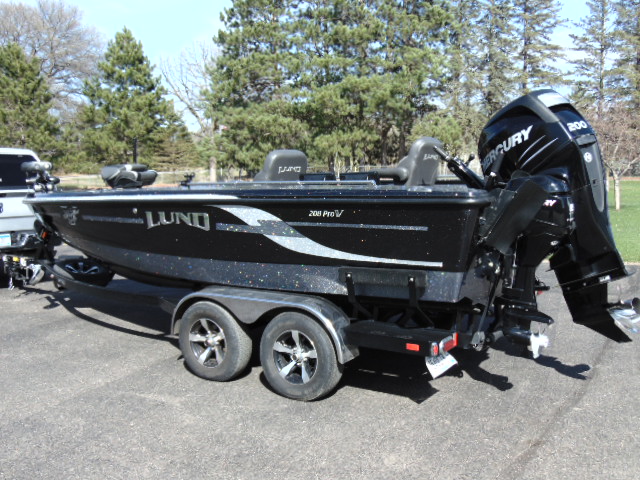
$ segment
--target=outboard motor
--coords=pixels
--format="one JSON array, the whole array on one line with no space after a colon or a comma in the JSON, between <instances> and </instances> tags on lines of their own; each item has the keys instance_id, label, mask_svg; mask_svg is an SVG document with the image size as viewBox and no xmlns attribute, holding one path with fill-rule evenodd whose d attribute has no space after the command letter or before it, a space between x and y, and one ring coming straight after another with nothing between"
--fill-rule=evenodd
<instances>
[{"instance_id":1,"label":"outboard motor","mask_svg":"<svg viewBox=\"0 0 640 480\"><path fill-rule=\"evenodd\" d=\"M605 171L596 135L589 123L566 99L553 90L540 90L517 99L499 111L486 125L479 140L479 152L488 188L496 192L498 199L488 214L481 234L485 243L505 254L511 270L504 283L501 297L503 328L506 334L515 339L527 332L532 321L550 323L551 319L536 310L535 293L536 288L535 268L550 254L550 265L556 274L574 322L584 325L616 341L630 341L617 325L632 331L638 327L636 319L626 323L619 321L621 307L607 303L607 283L628 275L614 242L609 222Z\"/></svg>"}]
</instances>

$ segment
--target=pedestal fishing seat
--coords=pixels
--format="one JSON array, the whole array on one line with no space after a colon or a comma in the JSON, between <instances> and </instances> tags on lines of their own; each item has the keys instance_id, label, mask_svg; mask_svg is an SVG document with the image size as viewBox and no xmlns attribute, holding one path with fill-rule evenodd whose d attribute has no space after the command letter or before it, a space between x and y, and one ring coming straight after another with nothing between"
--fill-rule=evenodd
<instances>
[{"instance_id":1,"label":"pedestal fishing seat","mask_svg":"<svg viewBox=\"0 0 640 480\"><path fill-rule=\"evenodd\" d=\"M422 137L413 143L407 156L400 161L396 169L401 170L406 179L403 183L408 186L433 185L435 182L439 166L441 162L441 157L435 152L434 146L444 151L444 146L441 141L431 137Z\"/></svg>"},{"instance_id":2,"label":"pedestal fishing seat","mask_svg":"<svg viewBox=\"0 0 640 480\"><path fill-rule=\"evenodd\" d=\"M254 181L295 181L300 180L302 176L306 173L308 161L306 156L303 152L296 150L276 150L271 152L267 155L263 169L254 177Z\"/></svg>"},{"instance_id":3,"label":"pedestal fishing seat","mask_svg":"<svg viewBox=\"0 0 640 480\"><path fill-rule=\"evenodd\" d=\"M157 176L157 172L153 170L148 170L147 166L142 164L120 164L105 166L101 171L101 178L112 188L138 188L153 184Z\"/></svg>"},{"instance_id":4,"label":"pedestal fishing seat","mask_svg":"<svg viewBox=\"0 0 640 480\"><path fill-rule=\"evenodd\" d=\"M344 174L342 177L348 180L373 180L377 183L392 183L409 186L418 186L431 185L435 184L437 174L439 165L443 158L436 152L435 147L443 151L444 147L441 141L431 137L422 137L414 142L407 155L394 167L384 168L367 172L352 172Z\"/></svg>"}]
</instances>

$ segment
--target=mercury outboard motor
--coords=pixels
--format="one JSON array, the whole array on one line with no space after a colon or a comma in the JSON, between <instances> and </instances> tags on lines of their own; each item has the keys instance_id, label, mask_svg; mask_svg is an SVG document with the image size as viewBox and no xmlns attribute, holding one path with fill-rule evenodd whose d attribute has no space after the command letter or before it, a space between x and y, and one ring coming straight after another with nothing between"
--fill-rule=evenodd
<instances>
[{"instance_id":1,"label":"mercury outboard motor","mask_svg":"<svg viewBox=\"0 0 640 480\"><path fill-rule=\"evenodd\" d=\"M596 135L589 123L566 99L553 90L540 90L515 100L495 114L485 127L479 141L479 152L488 188L497 193L498 199L488 214L481 233L485 243L503 253L508 262L510 271L504 283L501 296L503 329L507 335L515 339L527 332L532 321L550 323L551 319L536 309L535 292L538 287L535 277L535 269L543 259L550 255L550 266L555 272L574 321L619 342L630 340L617 325L632 331L637 325L621 323L618 313L633 304L617 306L607 303L607 283L628 275L614 242L609 222L605 171Z\"/></svg>"}]
</instances>

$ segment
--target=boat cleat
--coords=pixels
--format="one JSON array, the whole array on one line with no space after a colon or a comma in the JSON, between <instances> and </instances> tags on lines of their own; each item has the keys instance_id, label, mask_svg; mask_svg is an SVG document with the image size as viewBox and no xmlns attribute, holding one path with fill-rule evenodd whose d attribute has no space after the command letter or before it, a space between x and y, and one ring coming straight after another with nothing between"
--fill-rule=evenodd
<instances>
[{"instance_id":1,"label":"boat cleat","mask_svg":"<svg viewBox=\"0 0 640 480\"><path fill-rule=\"evenodd\" d=\"M637 334L640 333L640 298L635 298L626 302L621 302L609 308L608 311L617 326L623 331Z\"/></svg>"}]
</instances>

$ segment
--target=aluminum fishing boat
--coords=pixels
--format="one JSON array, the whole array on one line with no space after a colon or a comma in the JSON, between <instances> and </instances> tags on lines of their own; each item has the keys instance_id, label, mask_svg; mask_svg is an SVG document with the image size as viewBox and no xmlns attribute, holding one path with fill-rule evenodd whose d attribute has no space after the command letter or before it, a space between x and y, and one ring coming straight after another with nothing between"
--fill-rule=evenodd
<instances>
[{"instance_id":1,"label":"aluminum fishing boat","mask_svg":"<svg viewBox=\"0 0 640 480\"><path fill-rule=\"evenodd\" d=\"M546 288L535 278L536 267L549 256L574 320L616 341L628 341L626 333L638 330L638 300L614 305L607 300L607 284L628 274L614 243L607 214L606 176L595 132L569 102L553 90L540 90L515 100L495 115L482 132L479 147L483 176L475 174L464 162L448 156L439 140L424 137L413 144L406 158L393 168L339 175L308 173L306 155L289 149L272 152L254 181L158 188L147 186L156 175L139 166L116 166L103 170L103 177L114 188L80 192L36 192L26 200L46 229L87 255L87 265L152 284L183 286L210 293L196 295L176 310L178 320L203 298L232 311L227 299L232 297L258 301L256 311L278 313L264 304L294 305L293 310L304 310L329 332L339 363L349 360L360 345L434 357L456 346L482 346L494 342L498 334L529 346L536 356L546 340L531 332L531 323L550 324L553 318L537 309L536 294ZM304 370L311 360L302 354L311 348L299 338L314 338L315 332L298 326L289 341L264 332L274 345L262 347L276 383L285 378L284 387L275 389L292 398L311 399L319 395L286 390L310 382L316 367ZM212 331L194 333L202 325L195 320L181 338L195 372L205 377L224 361L223 349L217 349ZM436 174L443 161L456 176L456 181L438 179ZM323 304L324 316L312 314L310 304ZM268 322L268 318L252 318L239 323ZM295 381L288 378L293 371L301 371ZM204 367L215 356L213 370ZM84 274L70 267L71 276Z\"/></svg>"}]
</instances>

